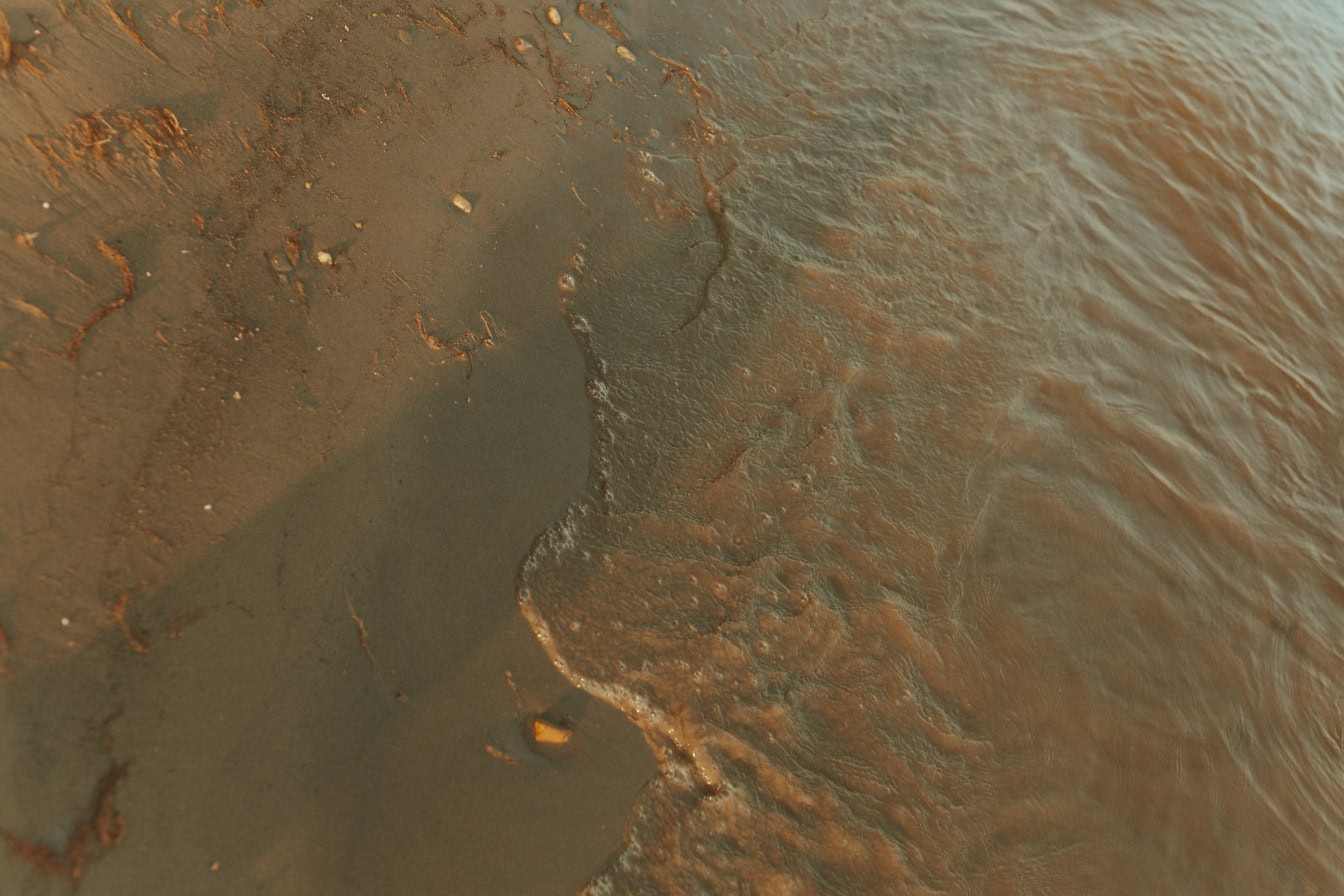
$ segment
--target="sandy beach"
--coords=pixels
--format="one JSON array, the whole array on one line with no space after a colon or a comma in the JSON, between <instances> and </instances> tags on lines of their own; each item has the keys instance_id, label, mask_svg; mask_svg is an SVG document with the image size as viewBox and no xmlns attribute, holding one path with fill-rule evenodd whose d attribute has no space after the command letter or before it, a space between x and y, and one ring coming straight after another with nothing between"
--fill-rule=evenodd
<instances>
[{"instance_id":1,"label":"sandy beach","mask_svg":"<svg viewBox=\"0 0 1344 896\"><path fill-rule=\"evenodd\" d=\"M639 135L612 113L652 128L657 116L637 110L664 73L630 61L616 17L592 5L548 18L544 6L391 8L357 3L225 3L206 6L61 5L7 17L0 118L0 640L0 891L19 894L82 893L561 893L574 891L617 847L627 810L655 765L638 731L618 713L571 688L550 665L515 605L514 576L532 541L587 484L590 423L583 362L564 317L566 297L585 265L580 237L611 206L679 221L681 205L652 206L630 190ZM536 743L533 724L540 717L568 742ZM669 88L674 122L691 102Z\"/></svg>"}]
</instances>

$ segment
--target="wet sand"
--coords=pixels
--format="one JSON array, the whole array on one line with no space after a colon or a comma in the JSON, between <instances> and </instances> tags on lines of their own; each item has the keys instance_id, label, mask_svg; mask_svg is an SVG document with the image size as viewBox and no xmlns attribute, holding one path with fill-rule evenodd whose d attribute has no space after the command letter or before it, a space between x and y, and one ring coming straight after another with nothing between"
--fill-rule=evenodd
<instances>
[{"instance_id":1,"label":"wet sand","mask_svg":"<svg viewBox=\"0 0 1344 896\"><path fill-rule=\"evenodd\" d=\"M615 711L575 691L553 670L515 604L514 576L531 542L587 484L590 433L583 361L565 321L559 275L581 273L579 236L611 201L630 206L631 149L610 113L636 96L611 23L566 13L560 29L530 6L402 9L304 2L252 6L228 2L182 9L86 5L9 15L0 109L0 495L0 875L0 892L61 893L76 879L85 893L567 893L580 886L616 848L627 809L655 766L637 730ZM565 745L534 744L527 733L538 714L573 732ZM686 117L689 99L676 95L671 118Z\"/></svg>"}]
</instances>

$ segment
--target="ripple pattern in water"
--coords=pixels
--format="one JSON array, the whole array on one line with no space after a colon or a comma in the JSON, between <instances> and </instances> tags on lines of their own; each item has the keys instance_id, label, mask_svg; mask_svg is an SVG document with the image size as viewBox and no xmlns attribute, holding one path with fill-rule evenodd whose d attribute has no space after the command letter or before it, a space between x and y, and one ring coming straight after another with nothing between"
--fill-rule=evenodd
<instances>
[{"instance_id":1,"label":"ripple pattern in water","mask_svg":"<svg viewBox=\"0 0 1344 896\"><path fill-rule=\"evenodd\" d=\"M1340 242L1344 63L1322 7L1193 6L1176 16L1152 7L1001 2L973 10L839 0L821 11L774 5L756 15L716 9L742 48L700 63L714 139L700 143L723 200L724 220L705 237L731 240L722 265L671 252L596 273L572 320L590 361L597 431L592 496L538 542L519 584L525 611L564 671L641 722L665 772L639 802L624 850L593 892L1324 893L1344 890L1344 550ZM688 319L704 276L713 267L702 308Z\"/></svg>"}]
</instances>

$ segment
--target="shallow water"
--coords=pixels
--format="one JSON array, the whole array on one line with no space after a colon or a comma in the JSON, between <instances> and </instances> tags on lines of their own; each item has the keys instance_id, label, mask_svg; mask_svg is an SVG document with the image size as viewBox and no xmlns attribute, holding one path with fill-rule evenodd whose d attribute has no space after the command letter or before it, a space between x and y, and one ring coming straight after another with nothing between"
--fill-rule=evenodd
<instances>
[{"instance_id":1,"label":"shallow water","mask_svg":"<svg viewBox=\"0 0 1344 896\"><path fill-rule=\"evenodd\" d=\"M589 369L596 432L589 494L538 542L519 583L525 613L570 679L628 711L656 748L664 775L640 797L621 857L590 886L594 892L1321 893L1344 890L1344 544L1340 270L1344 269L1342 30L1325 3L1235 4L881 3L837 2L713 6L706 28L728 44L670 79L698 108L684 131L647 140L648 183L668 186L695 208L681 241L632 259L609 232L587 235L592 257L569 308Z\"/></svg>"}]
</instances>

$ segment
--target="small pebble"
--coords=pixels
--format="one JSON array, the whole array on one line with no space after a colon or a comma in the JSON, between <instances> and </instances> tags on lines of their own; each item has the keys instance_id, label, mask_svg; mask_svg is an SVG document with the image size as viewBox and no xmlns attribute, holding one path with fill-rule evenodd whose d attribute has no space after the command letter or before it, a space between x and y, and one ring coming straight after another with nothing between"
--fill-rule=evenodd
<instances>
[{"instance_id":1,"label":"small pebble","mask_svg":"<svg viewBox=\"0 0 1344 896\"><path fill-rule=\"evenodd\" d=\"M551 6L546 9L546 15L549 22L554 26L559 26L562 20L557 7Z\"/></svg>"},{"instance_id":2,"label":"small pebble","mask_svg":"<svg viewBox=\"0 0 1344 896\"><path fill-rule=\"evenodd\" d=\"M454 193L451 199L452 204L460 211L465 214L469 214L472 210L472 203L462 195Z\"/></svg>"},{"instance_id":3,"label":"small pebble","mask_svg":"<svg viewBox=\"0 0 1344 896\"><path fill-rule=\"evenodd\" d=\"M320 264L329 266L332 265L334 260L332 254L325 250L318 250L315 255L316 259Z\"/></svg>"},{"instance_id":4,"label":"small pebble","mask_svg":"<svg viewBox=\"0 0 1344 896\"><path fill-rule=\"evenodd\" d=\"M516 37L514 40L514 46L516 51L520 54L524 54L533 49L535 46L523 37Z\"/></svg>"},{"instance_id":5,"label":"small pebble","mask_svg":"<svg viewBox=\"0 0 1344 896\"><path fill-rule=\"evenodd\" d=\"M622 59L628 63L634 63L636 58L632 51L622 45L618 45L616 48L616 53Z\"/></svg>"}]
</instances>

